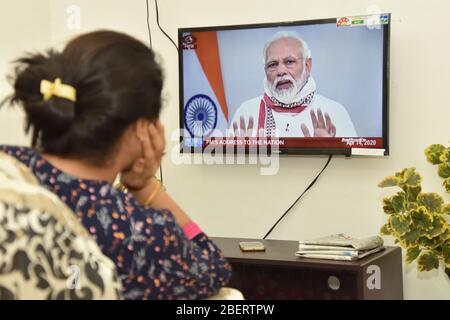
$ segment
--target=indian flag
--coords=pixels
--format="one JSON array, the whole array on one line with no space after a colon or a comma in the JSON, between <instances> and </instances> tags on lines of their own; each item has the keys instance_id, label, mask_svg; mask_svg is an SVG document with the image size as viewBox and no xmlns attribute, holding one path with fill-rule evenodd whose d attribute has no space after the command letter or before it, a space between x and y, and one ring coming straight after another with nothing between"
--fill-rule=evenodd
<instances>
[{"instance_id":1,"label":"indian flag","mask_svg":"<svg viewBox=\"0 0 450 320\"><path fill-rule=\"evenodd\" d=\"M224 135L228 125L228 109L223 82L221 66L220 53L216 31L209 31L207 32L194 32L183 34L183 38L188 40L183 45L183 66L184 120L185 128L189 131L192 136L200 137L209 135L213 129L220 130Z\"/></svg>"}]
</instances>

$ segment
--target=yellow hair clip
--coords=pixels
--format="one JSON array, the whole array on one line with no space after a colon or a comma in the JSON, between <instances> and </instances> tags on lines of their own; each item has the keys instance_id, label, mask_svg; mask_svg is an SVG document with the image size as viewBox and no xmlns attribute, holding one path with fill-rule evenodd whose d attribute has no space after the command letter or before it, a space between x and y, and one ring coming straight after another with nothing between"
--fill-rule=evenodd
<instances>
[{"instance_id":1,"label":"yellow hair clip","mask_svg":"<svg viewBox=\"0 0 450 320\"><path fill-rule=\"evenodd\" d=\"M41 80L40 87L40 91L43 96L45 101L49 100L52 96L56 96L62 98L75 102L76 100L76 90L74 87L62 83L60 78L56 78L54 82L51 82L47 80Z\"/></svg>"}]
</instances>

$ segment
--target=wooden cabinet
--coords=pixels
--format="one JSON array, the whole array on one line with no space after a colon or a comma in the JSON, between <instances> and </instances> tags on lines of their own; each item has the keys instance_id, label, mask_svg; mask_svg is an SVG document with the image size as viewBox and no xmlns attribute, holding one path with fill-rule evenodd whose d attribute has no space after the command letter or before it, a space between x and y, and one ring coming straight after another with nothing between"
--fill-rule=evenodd
<instances>
[{"instance_id":1,"label":"wooden cabinet","mask_svg":"<svg viewBox=\"0 0 450 320\"><path fill-rule=\"evenodd\" d=\"M214 242L221 248L233 268L233 275L229 285L241 291L246 299L403 299L402 272L402 264L401 249L397 247L387 247L382 251L356 261L341 261L310 259L296 257L295 253L298 247L298 241L264 240L229 238L213 238ZM262 241L266 248L266 252L242 252L239 247L239 241Z\"/></svg>"}]
</instances>

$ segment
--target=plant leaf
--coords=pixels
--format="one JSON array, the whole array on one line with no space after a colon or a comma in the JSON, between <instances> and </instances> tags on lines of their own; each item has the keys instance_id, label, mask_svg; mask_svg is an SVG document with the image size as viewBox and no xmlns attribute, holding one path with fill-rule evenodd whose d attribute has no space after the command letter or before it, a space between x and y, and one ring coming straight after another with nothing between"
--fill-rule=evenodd
<instances>
[{"instance_id":1,"label":"plant leaf","mask_svg":"<svg viewBox=\"0 0 450 320\"><path fill-rule=\"evenodd\" d=\"M405 191L406 196L406 200L410 202L415 202L422 189L420 185L416 186L411 186L405 185L401 188Z\"/></svg>"},{"instance_id":2,"label":"plant leaf","mask_svg":"<svg viewBox=\"0 0 450 320\"><path fill-rule=\"evenodd\" d=\"M446 241L448 242L444 243L442 250L442 254L444 262L446 265L450 264L450 242Z\"/></svg>"},{"instance_id":3,"label":"plant leaf","mask_svg":"<svg viewBox=\"0 0 450 320\"><path fill-rule=\"evenodd\" d=\"M445 214L450 215L450 203L448 203L442 206L442 214Z\"/></svg>"},{"instance_id":4,"label":"plant leaf","mask_svg":"<svg viewBox=\"0 0 450 320\"><path fill-rule=\"evenodd\" d=\"M383 211L387 214L391 214L395 213L395 209L393 208L392 201L392 197L387 197L383 198Z\"/></svg>"},{"instance_id":5,"label":"plant leaf","mask_svg":"<svg viewBox=\"0 0 450 320\"><path fill-rule=\"evenodd\" d=\"M433 269L437 269L439 265L439 260L437 255L430 251L426 251L428 252L423 253L419 256L418 263L418 267L419 271L429 271Z\"/></svg>"},{"instance_id":6,"label":"plant leaf","mask_svg":"<svg viewBox=\"0 0 450 320\"><path fill-rule=\"evenodd\" d=\"M423 237L420 237L418 242L421 247L430 250L435 250L440 244L440 239L439 237L433 238L431 239L426 236L421 236Z\"/></svg>"},{"instance_id":7,"label":"plant leaf","mask_svg":"<svg viewBox=\"0 0 450 320\"><path fill-rule=\"evenodd\" d=\"M428 161L434 164L438 164L441 163L441 160L439 159L441 155L444 151L446 149L443 145L439 144L433 144L431 145L425 149L425 155Z\"/></svg>"},{"instance_id":8,"label":"plant leaf","mask_svg":"<svg viewBox=\"0 0 450 320\"><path fill-rule=\"evenodd\" d=\"M418 228L422 230L430 230L432 227L433 218L431 214L429 213L425 207L422 206L410 212L410 215L414 225Z\"/></svg>"},{"instance_id":9,"label":"plant leaf","mask_svg":"<svg viewBox=\"0 0 450 320\"><path fill-rule=\"evenodd\" d=\"M437 215L433 215L432 229L429 232L426 236L430 239L431 239L438 236L444 232L445 230L445 226L444 228L445 221L441 216Z\"/></svg>"},{"instance_id":10,"label":"plant leaf","mask_svg":"<svg viewBox=\"0 0 450 320\"><path fill-rule=\"evenodd\" d=\"M427 210L431 212L436 212L440 213L441 212L441 208L444 202L442 197L439 195L435 193L422 193L420 194L419 194L417 199L420 204L426 207Z\"/></svg>"},{"instance_id":11,"label":"plant leaf","mask_svg":"<svg viewBox=\"0 0 450 320\"><path fill-rule=\"evenodd\" d=\"M447 192L450 193L450 178L448 178L444 180L443 185Z\"/></svg>"},{"instance_id":12,"label":"plant leaf","mask_svg":"<svg viewBox=\"0 0 450 320\"><path fill-rule=\"evenodd\" d=\"M413 247L411 247L407 249L406 256L406 262L409 263L413 262L419 255L421 252L420 248L417 246Z\"/></svg>"},{"instance_id":13,"label":"plant leaf","mask_svg":"<svg viewBox=\"0 0 450 320\"><path fill-rule=\"evenodd\" d=\"M445 230L440 236L441 241L444 242L448 240L450 240L450 228L447 226L445 229Z\"/></svg>"},{"instance_id":14,"label":"plant leaf","mask_svg":"<svg viewBox=\"0 0 450 320\"><path fill-rule=\"evenodd\" d=\"M450 163L442 163L438 165L438 175L443 178L445 179L450 177Z\"/></svg>"},{"instance_id":15,"label":"plant leaf","mask_svg":"<svg viewBox=\"0 0 450 320\"><path fill-rule=\"evenodd\" d=\"M405 234L402 238L403 242L406 248L407 247L412 246L416 244L418 240L420 235L420 232L421 231L413 229L415 230L411 230Z\"/></svg>"},{"instance_id":16,"label":"plant leaf","mask_svg":"<svg viewBox=\"0 0 450 320\"><path fill-rule=\"evenodd\" d=\"M447 147L442 153L439 158L440 161L444 163L446 163L444 162L450 163L450 147Z\"/></svg>"},{"instance_id":17,"label":"plant leaf","mask_svg":"<svg viewBox=\"0 0 450 320\"><path fill-rule=\"evenodd\" d=\"M404 184L410 186L418 186L422 182L422 178L419 174L415 172L415 168L409 168L404 171Z\"/></svg>"},{"instance_id":18,"label":"plant leaf","mask_svg":"<svg viewBox=\"0 0 450 320\"><path fill-rule=\"evenodd\" d=\"M397 213L402 213L406 210L405 194L404 192L400 192L398 193L392 197L392 204L393 210Z\"/></svg>"},{"instance_id":19,"label":"plant leaf","mask_svg":"<svg viewBox=\"0 0 450 320\"><path fill-rule=\"evenodd\" d=\"M392 233L392 232L388 223L387 223L385 224L384 224L380 230L380 234L383 235L391 235Z\"/></svg>"},{"instance_id":20,"label":"plant leaf","mask_svg":"<svg viewBox=\"0 0 450 320\"><path fill-rule=\"evenodd\" d=\"M405 167L402 171L398 172L395 173L395 177L399 178L400 179L404 182L403 179L404 181L404 177L406 170L409 170L406 168Z\"/></svg>"},{"instance_id":21,"label":"plant leaf","mask_svg":"<svg viewBox=\"0 0 450 320\"><path fill-rule=\"evenodd\" d=\"M400 236L402 236L407 232L410 230L408 221L407 220L403 215L399 214L392 214L389 218L389 224L392 231L396 234Z\"/></svg>"},{"instance_id":22,"label":"plant leaf","mask_svg":"<svg viewBox=\"0 0 450 320\"><path fill-rule=\"evenodd\" d=\"M407 205L407 211L410 211L418 208L418 204L415 202L408 202Z\"/></svg>"},{"instance_id":23,"label":"plant leaf","mask_svg":"<svg viewBox=\"0 0 450 320\"><path fill-rule=\"evenodd\" d=\"M405 197L405 193L403 192L399 192L395 195L390 197L387 197L383 198L383 210L386 214L401 213L406 211L406 207L407 203Z\"/></svg>"},{"instance_id":24,"label":"plant leaf","mask_svg":"<svg viewBox=\"0 0 450 320\"><path fill-rule=\"evenodd\" d=\"M385 187L399 186L400 184L400 179L394 176L390 176L385 178L378 184L378 187L384 188Z\"/></svg>"}]
</instances>

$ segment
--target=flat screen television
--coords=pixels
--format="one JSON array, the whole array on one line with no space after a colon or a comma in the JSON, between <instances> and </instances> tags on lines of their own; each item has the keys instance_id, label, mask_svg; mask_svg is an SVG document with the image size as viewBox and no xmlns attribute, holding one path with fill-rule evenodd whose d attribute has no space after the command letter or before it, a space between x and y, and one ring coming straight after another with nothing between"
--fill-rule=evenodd
<instances>
[{"instance_id":1,"label":"flat screen television","mask_svg":"<svg viewBox=\"0 0 450 320\"><path fill-rule=\"evenodd\" d=\"M207 149L227 148L235 152L263 146L281 154L336 154L351 155L356 150L367 150L379 155L388 155L389 52L390 32L390 14L344 17L316 20L245 25L183 28L178 29L180 85L180 140L182 152L203 152Z\"/></svg>"}]
</instances>

